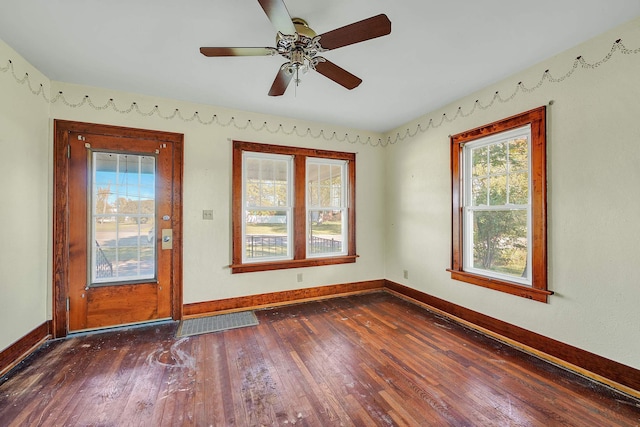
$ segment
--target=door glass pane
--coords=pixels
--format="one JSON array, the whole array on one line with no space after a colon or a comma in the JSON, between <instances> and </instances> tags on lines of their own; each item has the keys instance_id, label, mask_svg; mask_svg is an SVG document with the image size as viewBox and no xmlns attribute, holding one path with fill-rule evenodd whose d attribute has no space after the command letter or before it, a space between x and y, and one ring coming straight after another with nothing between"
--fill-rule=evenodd
<instances>
[{"instance_id":1,"label":"door glass pane","mask_svg":"<svg viewBox=\"0 0 640 427\"><path fill-rule=\"evenodd\" d=\"M136 281L154 279L156 274L155 197L155 182L156 164L153 156L97 152L92 152L91 216L91 263L90 268L92 284Z\"/></svg>"}]
</instances>

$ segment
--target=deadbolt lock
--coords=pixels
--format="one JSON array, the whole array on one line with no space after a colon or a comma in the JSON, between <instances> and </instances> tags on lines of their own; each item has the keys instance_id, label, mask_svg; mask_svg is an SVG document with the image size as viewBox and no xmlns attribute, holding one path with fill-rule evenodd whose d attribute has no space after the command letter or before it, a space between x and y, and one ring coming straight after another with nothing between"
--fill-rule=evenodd
<instances>
[{"instance_id":1,"label":"deadbolt lock","mask_svg":"<svg viewBox=\"0 0 640 427\"><path fill-rule=\"evenodd\" d=\"M172 239L173 241L172 234L172 229L162 229L161 232L162 232L161 237L162 237L161 246L163 250L171 250L172 248Z\"/></svg>"}]
</instances>

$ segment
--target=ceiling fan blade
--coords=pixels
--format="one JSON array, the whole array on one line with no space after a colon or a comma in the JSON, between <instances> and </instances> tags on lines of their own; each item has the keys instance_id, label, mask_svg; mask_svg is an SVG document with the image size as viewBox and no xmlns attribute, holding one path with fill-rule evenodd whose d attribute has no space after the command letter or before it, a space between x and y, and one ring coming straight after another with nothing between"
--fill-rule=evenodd
<instances>
[{"instance_id":1,"label":"ceiling fan blade","mask_svg":"<svg viewBox=\"0 0 640 427\"><path fill-rule=\"evenodd\" d=\"M259 3L276 30L287 35L292 35L296 33L295 27L288 11L283 1L284 0L258 0Z\"/></svg>"},{"instance_id":2,"label":"ceiling fan blade","mask_svg":"<svg viewBox=\"0 0 640 427\"><path fill-rule=\"evenodd\" d=\"M268 94L270 96L280 96L284 94L294 74L288 72L284 69L280 69L272 85Z\"/></svg>"},{"instance_id":3,"label":"ceiling fan blade","mask_svg":"<svg viewBox=\"0 0 640 427\"><path fill-rule=\"evenodd\" d=\"M362 81L361 79L329 61L324 61L318 63L315 67L316 71L337 83L350 90L358 86Z\"/></svg>"},{"instance_id":4,"label":"ceiling fan blade","mask_svg":"<svg viewBox=\"0 0 640 427\"><path fill-rule=\"evenodd\" d=\"M200 52L205 56L210 57L233 56L269 56L274 55L278 52L275 48L267 47L201 47Z\"/></svg>"},{"instance_id":5,"label":"ceiling fan blade","mask_svg":"<svg viewBox=\"0 0 640 427\"><path fill-rule=\"evenodd\" d=\"M356 22L320 35L320 43L322 47L328 50L334 49L379 37L390 34L391 30L391 22L385 14L381 14L376 16Z\"/></svg>"}]
</instances>

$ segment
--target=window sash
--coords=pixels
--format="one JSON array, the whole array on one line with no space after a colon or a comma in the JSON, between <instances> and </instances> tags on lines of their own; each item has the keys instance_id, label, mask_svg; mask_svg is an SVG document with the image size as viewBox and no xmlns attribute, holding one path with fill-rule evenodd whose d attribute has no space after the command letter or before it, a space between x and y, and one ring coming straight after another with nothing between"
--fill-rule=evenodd
<instances>
[{"instance_id":1,"label":"window sash","mask_svg":"<svg viewBox=\"0 0 640 427\"><path fill-rule=\"evenodd\" d=\"M289 155L284 155L255 152L243 152L242 171L242 202L243 210L242 233L242 263L253 263L283 260L291 260L293 256L293 180L293 157ZM286 191L284 204L276 204L275 199L281 200L275 195L277 185L282 187L282 183L270 182L274 189L274 204L256 203L250 203L251 198L248 193L249 187L248 183L251 173L249 169L252 159L259 162L258 180L260 188L258 200L264 200L262 190L263 181L276 181L275 170L270 180L263 176L263 162L271 160L278 162L283 162L286 166ZM248 232L248 228L251 224L256 228L261 224L271 223L276 224L280 223L280 219L275 218L284 216L285 234L257 234ZM267 215L257 215L256 212L263 212ZM250 219L257 216L254 221Z\"/></svg>"},{"instance_id":2,"label":"window sash","mask_svg":"<svg viewBox=\"0 0 640 427\"><path fill-rule=\"evenodd\" d=\"M463 220L464 226L464 238L463 248L464 252L463 259L463 271L517 283L530 287L532 283L531 279L531 268L527 268L532 263L531 256L532 252L531 247L531 216L529 206L524 207L503 209L499 208L485 209L465 208L466 213ZM523 275L519 276L512 274L505 274L495 270L475 266L475 253L476 241L474 241L474 218L477 213L490 212L490 213L519 212L517 211L525 212L527 222L526 233L526 257Z\"/></svg>"},{"instance_id":3,"label":"window sash","mask_svg":"<svg viewBox=\"0 0 640 427\"><path fill-rule=\"evenodd\" d=\"M344 160L325 159L310 157L306 159L306 186L305 190L306 208L306 252L308 258L345 255L348 253L348 221L347 190L349 185L346 171L348 162ZM335 223L334 217L339 217L340 232L335 234L335 227L325 226L323 219L331 223ZM324 179L321 175L322 171L329 172L329 176ZM315 228L324 228L324 233L315 233ZM339 187L333 182L335 177L339 177ZM326 197L321 197L324 192ZM329 202L323 203L323 199ZM338 171L338 175L333 174ZM323 180L326 184L322 185Z\"/></svg>"},{"instance_id":4,"label":"window sash","mask_svg":"<svg viewBox=\"0 0 640 427\"><path fill-rule=\"evenodd\" d=\"M528 123L526 126L481 138L469 143L465 144L462 150L462 163L464 180L462 184L463 190L463 271L518 283L527 286L532 286L531 268L527 268L531 263L532 246L531 197L531 128ZM502 212L515 212L524 210L526 217L526 256L523 275L505 274L490 268L484 268L476 266L476 248L479 243L475 241L477 227L475 219L480 212L490 213L484 217L498 215ZM473 192L473 155L483 148L487 148L487 169L485 177L499 176L505 178L505 203L499 204L491 204L491 187L487 184L485 203L475 203ZM527 204L510 204L510 176L527 172ZM526 169L510 170L510 154L509 150L510 142L519 139L525 139L527 143L527 156ZM491 167L490 155L492 147L497 147L501 144L506 144L504 171L494 172ZM493 239L501 239L494 234ZM509 239L501 238L509 244ZM499 251L498 247L492 250Z\"/></svg>"}]
</instances>

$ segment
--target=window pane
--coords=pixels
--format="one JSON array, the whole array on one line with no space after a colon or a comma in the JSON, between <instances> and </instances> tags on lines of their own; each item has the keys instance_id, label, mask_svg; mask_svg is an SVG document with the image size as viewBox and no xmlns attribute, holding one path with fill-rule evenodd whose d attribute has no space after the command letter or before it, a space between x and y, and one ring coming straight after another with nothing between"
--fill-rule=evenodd
<instances>
[{"instance_id":1,"label":"window pane","mask_svg":"<svg viewBox=\"0 0 640 427\"><path fill-rule=\"evenodd\" d=\"M320 206L319 197L319 182L318 178L319 170L319 164L309 162L307 165L307 203L311 206Z\"/></svg>"},{"instance_id":2,"label":"window pane","mask_svg":"<svg viewBox=\"0 0 640 427\"><path fill-rule=\"evenodd\" d=\"M93 160L91 205L92 225L92 251L90 259L91 283L101 283L126 282L153 279L156 273L154 224L155 212L155 158L151 156L93 152Z\"/></svg>"},{"instance_id":3,"label":"window pane","mask_svg":"<svg viewBox=\"0 0 640 427\"><path fill-rule=\"evenodd\" d=\"M112 216L101 216L96 219L94 226L95 234L94 247L92 252L94 256L93 269L93 282L97 279L107 279L112 280L114 276L115 249L116 235L116 217Z\"/></svg>"},{"instance_id":4,"label":"window pane","mask_svg":"<svg viewBox=\"0 0 640 427\"><path fill-rule=\"evenodd\" d=\"M277 159L253 157L248 156L246 160L245 181L245 199L248 207L279 207L287 206L288 200L288 170L289 164L288 159Z\"/></svg>"},{"instance_id":5,"label":"window pane","mask_svg":"<svg viewBox=\"0 0 640 427\"><path fill-rule=\"evenodd\" d=\"M260 206L260 160L253 158L247 158L245 161L245 183L246 201L249 206Z\"/></svg>"},{"instance_id":6,"label":"window pane","mask_svg":"<svg viewBox=\"0 0 640 427\"><path fill-rule=\"evenodd\" d=\"M496 143L489 146L489 158L490 166L489 170L490 174L502 174L506 172L507 158L507 145L504 141L500 143Z\"/></svg>"},{"instance_id":7,"label":"window pane","mask_svg":"<svg viewBox=\"0 0 640 427\"><path fill-rule=\"evenodd\" d=\"M245 186L246 184L246 192L247 204L250 206L260 206L260 180L247 180Z\"/></svg>"},{"instance_id":8,"label":"window pane","mask_svg":"<svg viewBox=\"0 0 640 427\"><path fill-rule=\"evenodd\" d=\"M472 182L472 202L473 206L486 205L488 204L487 196L488 194L488 185L487 187L488 180L485 178L482 179L474 178Z\"/></svg>"},{"instance_id":9,"label":"window pane","mask_svg":"<svg viewBox=\"0 0 640 427\"><path fill-rule=\"evenodd\" d=\"M143 246L139 244L138 239L134 237L124 238L125 243L118 245L118 255L117 266L118 276L121 280L127 278L133 280L138 280L144 277L153 277L154 272L153 257L153 249L147 245ZM143 237L146 241L146 236Z\"/></svg>"},{"instance_id":10,"label":"window pane","mask_svg":"<svg viewBox=\"0 0 640 427\"><path fill-rule=\"evenodd\" d=\"M525 172L526 173L518 173L510 175L509 195L509 202L513 204L520 204L524 205L529 203L528 202L529 174Z\"/></svg>"},{"instance_id":11,"label":"window pane","mask_svg":"<svg viewBox=\"0 0 640 427\"><path fill-rule=\"evenodd\" d=\"M509 142L509 170L511 173L521 171L526 171L528 168L528 143L527 138L519 138Z\"/></svg>"},{"instance_id":12,"label":"window pane","mask_svg":"<svg viewBox=\"0 0 640 427\"><path fill-rule=\"evenodd\" d=\"M316 207L320 206L320 197L319 193L320 193L319 187L317 181L314 181L309 183L308 188L307 195L308 193L308 205L311 207Z\"/></svg>"},{"instance_id":13,"label":"window pane","mask_svg":"<svg viewBox=\"0 0 640 427\"><path fill-rule=\"evenodd\" d=\"M488 173L488 161L487 157L488 149L486 146L481 148L473 149L471 153L472 159L472 173L474 177L486 176Z\"/></svg>"},{"instance_id":14,"label":"window pane","mask_svg":"<svg viewBox=\"0 0 640 427\"><path fill-rule=\"evenodd\" d=\"M318 206L331 206L331 165L323 164L318 165L318 175L316 178L318 183L319 191L319 201Z\"/></svg>"},{"instance_id":15,"label":"window pane","mask_svg":"<svg viewBox=\"0 0 640 427\"><path fill-rule=\"evenodd\" d=\"M473 212L473 267L479 269L520 277L526 276L528 239L527 232L527 210L493 211L481 211Z\"/></svg>"},{"instance_id":16,"label":"window pane","mask_svg":"<svg viewBox=\"0 0 640 427\"><path fill-rule=\"evenodd\" d=\"M288 217L286 211L271 211L250 210L246 211L245 230L245 259L252 260L271 257L285 257L289 255L288 227Z\"/></svg>"},{"instance_id":17,"label":"window pane","mask_svg":"<svg viewBox=\"0 0 640 427\"><path fill-rule=\"evenodd\" d=\"M507 177L504 175L500 176L493 176L489 179L490 191L489 197L491 206L498 206L503 205L507 203Z\"/></svg>"},{"instance_id":18,"label":"window pane","mask_svg":"<svg viewBox=\"0 0 640 427\"><path fill-rule=\"evenodd\" d=\"M312 255L334 253L343 253L343 215L341 210L313 210L309 212L308 222L309 229L308 254Z\"/></svg>"},{"instance_id":19,"label":"window pane","mask_svg":"<svg viewBox=\"0 0 640 427\"><path fill-rule=\"evenodd\" d=\"M343 195L343 177L345 162L321 162L310 160L307 163L307 198L309 207L314 208L342 208L344 204Z\"/></svg>"}]
</instances>

